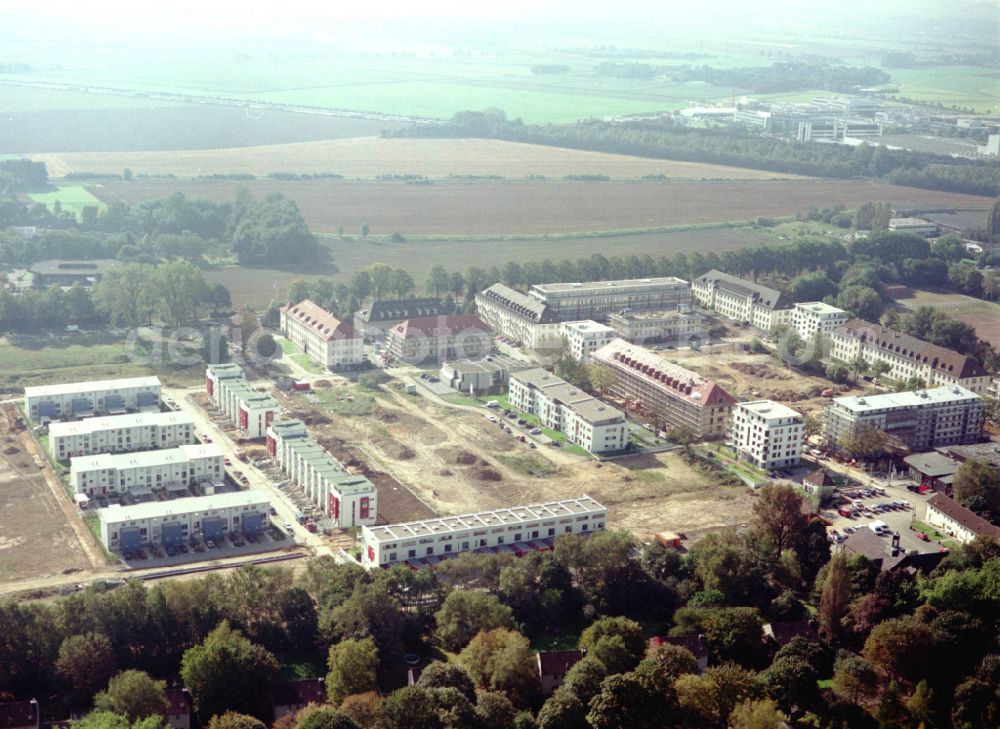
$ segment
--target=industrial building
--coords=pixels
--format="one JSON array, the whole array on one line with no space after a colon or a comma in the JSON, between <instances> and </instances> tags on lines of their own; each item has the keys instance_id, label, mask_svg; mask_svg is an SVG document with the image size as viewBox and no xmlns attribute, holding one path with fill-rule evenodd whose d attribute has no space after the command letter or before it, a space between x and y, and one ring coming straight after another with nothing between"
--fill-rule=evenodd
<instances>
[{"instance_id":1,"label":"industrial building","mask_svg":"<svg viewBox=\"0 0 1000 729\"><path fill-rule=\"evenodd\" d=\"M239 429L244 436L250 439L257 439L265 437L268 425L280 415L280 405L272 395L260 392L250 387L241 368L234 364L217 364L208 366L206 372L206 391L213 402Z\"/></svg>"},{"instance_id":2,"label":"industrial building","mask_svg":"<svg viewBox=\"0 0 1000 729\"><path fill-rule=\"evenodd\" d=\"M849 316L845 310L820 302L806 302L804 303L796 303L793 308L791 326L801 340L807 344L813 342L817 331L821 332L825 342L834 329L847 323Z\"/></svg>"},{"instance_id":3,"label":"industrial building","mask_svg":"<svg viewBox=\"0 0 1000 729\"><path fill-rule=\"evenodd\" d=\"M332 314L310 300L306 299L298 303L289 303L280 310L280 332L293 343L304 351L313 361L330 370L347 369L357 369L364 362L362 337L356 333L352 325L336 318Z\"/></svg>"},{"instance_id":4,"label":"industrial building","mask_svg":"<svg viewBox=\"0 0 1000 729\"><path fill-rule=\"evenodd\" d=\"M736 400L720 386L698 374L671 363L645 348L617 339L590 355L593 363L611 368L617 379L606 391L622 403L624 407L654 421L658 430L668 430L682 426L690 428L699 436L707 439L722 438L728 434L731 412Z\"/></svg>"},{"instance_id":5,"label":"industrial building","mask_svg":"<svg viewBox=\"0 0 1000 729\"><path fill-rule=\"evenodd\" d=\"M769 399L737 403L733 410L729 441L738 458L749 462L765 470L795 466L800 462L804 436L804 425L802 415L790 408Z\"/></svg>"},{"instance_id":6,"label":"industrial building","mask_svg":"<svg viewBox=\"0 0 1000 729\"><path fill-rule=\"evenodd\" d=\"M534 364L495 353L479 360L460 360L443 363L439 375L442 382L459 391L476 395L497 394L507 389L511 373L533 368Z\"/></svg>"},{"instance_id":7,"label":"industrial building","mask_svg":"<svg viewBox=\"0 0 1000 729\"><path fill-rule=\"evenodd\" d=\"M536 298L523 293L501 283L497 283L476 294L476 308L478 317L495 332L530 349L538 349L546 347L554 347L558 345L560 320L552 309Z\"/></svg>"},{"instance_id":8,"label":"industrial building","mask_svg":"<svg viewBox=\"0 0 1000 729\"><path fill-rule=\"evenodd\" d=\"M193 416L181 412L169 411L153 413L141 413L89 418L81 421L53 422L49 427L49 446L52 459L61 461L70 457L106 453L115 453L170 448L195 443L195 428Z\"/></svg>"},{"instance_id":9,"label":"industrial building","mask_svg":"<svg viewBox=\"0 0 1000 729\"><path fill-rule=\"evenodd\" d=\"M142 410L159 408L162 385L156 376L59 384L25 388L24 407L29 419L38 422L84 418L99 414L120 414Z\"/></svg>"},{"instance_id":10,"label":"industrial building","mask_svg":"<svg viewBox=\"0 0 1000 729\"><path fill-rule=\"evenodd\" d=\"M588 362L591 352L603 346L617 337L617 331L611 327L588 320L582 321L564 322L560 327L560 335L566 340L566 353L577 362L583 363Z\"/></svg>"},{"instance_id":11,"label":"industrial building","mask_svg":"<svg viewBox=\"0 0 1000 729\"><path fill-rule=\"evenodd\" d=\"M417 364L427 361L443 362L449 359L476 358L485 356L492 350L493 340L489 327L474 315L452 315L407 320L390 329L387 344L387 358L411 364Z\"/></svg>"},{"instance_id":12,"label":"industrial building","mask_svg":"<svg viewBox=\"0 0 1000 729\"><path fill-rule=\"evenodd\" d=\"M540 368L536 368L511 374L508 400L511 406L523 412L538 416L543 426L563 433L570 441L595 454L623 451L628 443L628 427L624 414L617 409L587 394L575 386Z\"/></svg>"},{"instance_id":13,"label":"industrial building","mask_svg":"<svg viewBox=\"0 0 1000 729\"><path fill-rule=\"evenodd\" d=\"M377 492L374 485L364 476L350 473L345 467L310 437L304 423L299 420L290 419L273 422L267 433L268 453L291 480L302 488L308 497L340 528L375 524L377 520Z\"/></svg>"},{"instance_id":14,"label":"industrial building","mask_svg":"<svg viewBox=\"0 0 1000 729\"><path fill-rule=\"evenodd\" d=\"M115 505L97 510L102 543L108 550L127 554L135 552L145 545L173 547L192 539L219 542L232 531L252 537L262 533L267 526L269 502L265 493L251 490L136 504L125 506Z\"/></svg>"},{"instance_id":15,"label":"industrial building","mask_svg":"<svg viewBox=\"0 0 1000 729\"><path fill-rule=\"evenodd\" d=\"M680 309L641 311L626 310L608 315L608 325L614 329L619 337L627 341L640 344L662 342L687 341L694 337L704 336L704 317L700 314L691 311L689 307L681 307Z\"/></svg>"},{"instance_id":16,"label":"industrial building","mask_svg":"<svg viewBox=\"0 0 1000 729\"><path fill-rule=\"evenodd\" d=\"M772 288L751 282L713 269L695 280L692 284L693 295L699 304L733 320L745 323L768 333L777 326L790 323L792 318L792 304L782 293Z\"/></svg>"},{"instance_id":17,"label":"industrial building","mask_svg":"<svg viewBox=\"0 0 1000 729\"><path fill-rule=\"evenodd\" d=\"M96 455L73 457L71 461L70 482L75 493L92 497L100 495L129 496L138 500L149 498L158 490L185 491L193 485L206 490L224 482L224 454L216 444L194 444L168 449L116 454L103 453Z\"/></svg>"},{"instance_id":18,"label":"industrial building","mask_svg":"<svg viewBox=\"0 0 1000 729\"><path fill-rule=\"evenodd\" d=\"M476 551L505 553L515 555L551 549L553 540L563 534L590 534L604 529L607 516L606 508L585 494L580 498L404 523L362 528L361 565L367 568L389 567L395 564L407 563L416 568L465 552Z\"/></svg>"},{"instance_id":19,"label":"industrial building","mask_svg":"<svg viewBox=\"0 0 1000 729\"><path fill-rule=\"evenodd\" d=\"M837 447L843 438L855 435L864 426L885 432L888 437L888 445L900 450L925 451L941 446L974 443L981 439L984 425L984 407L981 397L959 385L933 389L865 396L835 398L827 409L824 436L828 447Z\"/></svg>"},{"instance_id":20,"label":"industrial building","mask_svg":"<svg viewBox=\"0 0 1000 729\"><path fill-rule=\"evenodd\" d=\"M652 278L574 283L537 284L531 287L529 295L540 303L546 305L560 321L572 321L589 320L604 322L611 313L629 309L636 311L675 309L681 306L690 306L692 301L691 283L675 277Z\"/></svg>"}]
</instances>

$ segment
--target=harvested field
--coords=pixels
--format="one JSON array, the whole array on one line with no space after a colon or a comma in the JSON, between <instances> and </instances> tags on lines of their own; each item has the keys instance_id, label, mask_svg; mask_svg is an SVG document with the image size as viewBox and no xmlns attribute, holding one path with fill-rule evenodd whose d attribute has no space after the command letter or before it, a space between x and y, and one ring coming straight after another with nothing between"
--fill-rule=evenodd
<instances>
[{"instance_id":1,"label":"harvested field","mask_svg":"<svg viewBox=\"0 0 1000 729\"><path fill-rule=\"evenodd\" d=\"M339 225L351 235L368 223L372 236L388 236L397 231L406 236L482 236L543 235L634 230L748 220L758 216L781 217L816 206L826 207L837 203L852 207L869 200L927 202L958 207L988 207L993 201L987 198L898 187L881 183L803 179L797 180L702 182L449 181L423 185L384 181L309 180L305 181L249 181L243 184L257 198L280 192L296 202L313 232L335 234ZM231 181L135 180L91 185L89 190L106 204L117 201L134 204L180 192L189 197L223 201L233 200L235 184Z\"/></svg>"},{"instance_id":2,"label":"harvested field","mask_svg":"<svg viewBox=\"0 0 1000 729\"><path fill-rule=\"evenodd\" d=\"M616 178L638 178L648 175L664 175L671 178L752 180L799 177L795 175L708 164L654 159L486 139L389 139L378 137L355 138L223 149L204 149L152 152L82 152L32 155L33 159L45 162L52 178L79 171L118 174L127 167L137 174L160 176L195 177L213 174L247 174L264 177L273 172L308 173L334 173L353 178L374 178L381 175L416 175L432 178L445 178L449 176L498 176L506 178L527 178L533 175L559 178L568 175L604 175Z\"/></svg>"},{"instance_id":3,"label":"harvested field","mask_svg":"<svg viewBox=\"0 0 1000 729\"><path fill-rule=\"evenodd\" d=\"M906 309L914 309L922 305L929 305L953 318L973 326L980 338L989 342L995 347L1000 347L1000 304L981 300L962 294L951 292L915 290L910 297L899 300L898 304Z\"/></svg>"}]
</instances>

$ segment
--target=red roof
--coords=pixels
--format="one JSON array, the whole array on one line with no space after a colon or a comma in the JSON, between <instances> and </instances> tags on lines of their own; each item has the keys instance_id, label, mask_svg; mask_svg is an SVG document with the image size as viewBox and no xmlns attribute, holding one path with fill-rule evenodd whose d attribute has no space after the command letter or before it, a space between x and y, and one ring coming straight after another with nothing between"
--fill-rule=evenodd
<instances>
[{"instance_id":1,"label":"red roof","mask_svg":"<svg viewBox=\"0 0 1000 729\"><path fill-rule=\"evenodd\" d=\"M562 651L543 651L538 653L538 664L542 675L564 675L578 662L584 657L584 652L579 650L566 650Z\"/></svg>"},{"instance_id":2,"label":"red roof","mask_svg":"<svg viewBox=\"0 0 1000 729\"><path fill-rule=\"evenodd\" d=\"M338 319L321 307L310 300L306 299L296 304L289 303L284 309L287 317L308 327L319 334L327 341L335 339L352 339L357 337L351 325Z\"/></svg>"},{"instance_id":3,"label":"red roof","mask_svg":"<svg viewBox=\"0 0 1000 729\"><path fill-rule=\"evenodd\" d=\"M273 701L275 706L305 705L311 702L321 704L327 701L324 678L312 678L293 681L282 682L275 685L273 692Z\"/></svg>"},{"instance_id":4,"label":"red roof","mask_svg":"<svg viewBox=\"0 0 1000 729\"><path fill-rule=\"evenodd\" d=\"M410 319L400 323L392 328L392 333L405 339L450 336L469 330L478 330L489 334L490 328L475 315L451 315L445 316L429 317Z\"/></svg>"}]
</instances>

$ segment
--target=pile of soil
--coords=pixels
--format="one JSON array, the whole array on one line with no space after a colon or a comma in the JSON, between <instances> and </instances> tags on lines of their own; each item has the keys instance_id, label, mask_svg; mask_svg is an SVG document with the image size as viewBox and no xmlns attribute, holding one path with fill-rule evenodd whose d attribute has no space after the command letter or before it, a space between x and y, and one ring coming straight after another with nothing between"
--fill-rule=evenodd
<instances>
[{"instance_id":1,"label":"pile of soil","mask_svg":"<svg viewBox=\"0 0 1000 729\"><path fill-rule=\"evenodd\" d=\"M322 380L317 380L312 383L313 388L323 388L323 389L331 387L331 383L327 380L320 379Z\"/></svg>"},{"instance_id":2,"label":"pile of soil","mask_svg":"<svg viewBox=\"0 0 1000 729\"><path fill-rule=\"evenodd\" d=\"M501 474L492 468L480 468L475 471L473 475L477 480L483 481L498 482L502 480Z\"/></svg>"},{"instance_id":3,"label":"pile of soil","mask_svg":"<svg viewBox=\"0 0 1000 729\"><path fill-rule=\"evenodd\" d=\"M475 455L466 451L460 451L455 457L455 463L463 465L475 465L479 460Z\"/></svg>"},{"instance_id":4,"label":"pile of soil","mask_svg":"<svg viewBox=\"0 0 1000 729\"><path fill-rule=\"evenodd\" d=\"M7 455L12 455L20 453L20 449L15 446L8 446L3 452Z\"/></svg>"},{"instance_id":5,"label":"pile of soil","mask_svg":"<svg viewBox=\"0 0 1000 729\"><path fill-rule=\"evenodd\" d=\"M378 407L374 411L373 415L382 422L389 423L393 423L398 422L399 418L397 414L384 408Z\"/></svg>"}]
</instances>

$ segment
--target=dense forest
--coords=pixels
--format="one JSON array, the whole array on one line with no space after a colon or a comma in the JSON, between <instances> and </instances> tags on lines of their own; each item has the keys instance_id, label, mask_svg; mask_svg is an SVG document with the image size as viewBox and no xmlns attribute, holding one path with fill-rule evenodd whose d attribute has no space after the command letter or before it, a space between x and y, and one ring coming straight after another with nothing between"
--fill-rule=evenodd
<instances>
[{"instance_id":1,"label":"dense forest","mask_svg":"<svg viewBox=\"0 0 1000 729\"><path fill-rule=\"evenodd\" d=\"M801 497L788 487L764 486L744 527L706 535L684 553L654 543L641 545L623 531L559 537L554 551L522 557L470 554L415 572L403 566L370 572L323 557L309 560L302 571L243 567L230 574L144 585L137 581L110 591L103 584L54 602L10 602L0 605L0 697L44 696L43 712L56 718L94 706L102 712L83 721L78 729L96 729L120 714L125 725L162 713L162 682L184 681L202 725L231 710L271 723L268 698L282 665L314 654L324 665L329 705L280 722L281 729L336 727L372 729L662 729L765 728L785 726L841 729L996 726L1000 713L1000 546L982 540L952 551L930 575L881 568L862 556L831 555L824 524L804 514ZM540 695L532 644L549 644L554 639L587 652L549 699ZM701 636L710 666L701 674L692 652L675 645L648 646L649 636ZM415 652L429 662L415 687L404 687L402 655ZM764 624L800 626L799 635L787 642L765 638Z\"/></svg>"}]
</instances>

